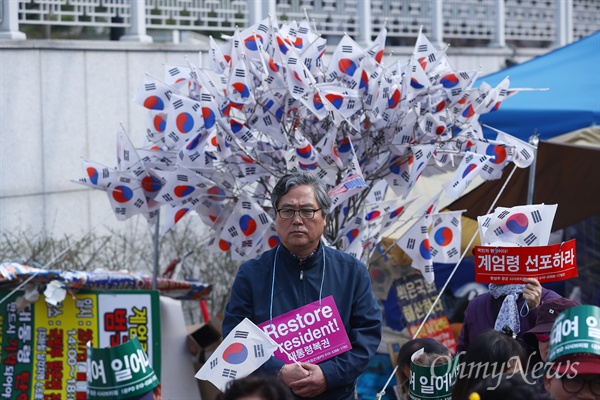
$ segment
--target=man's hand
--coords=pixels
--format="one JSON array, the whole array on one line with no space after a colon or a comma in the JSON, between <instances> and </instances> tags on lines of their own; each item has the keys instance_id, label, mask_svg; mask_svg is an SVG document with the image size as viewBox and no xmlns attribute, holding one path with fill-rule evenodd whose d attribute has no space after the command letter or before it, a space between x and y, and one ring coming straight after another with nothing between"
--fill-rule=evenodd
<instances>
[{"instance_id":1,"label":"man's hand","mask_svg":"<svg viewBox=\"0 0 600 400\"><path fill-rule=\"evenodd\" d=\"M282 368L279 373L279 378L287 385L291 387L290 384L299 380L309 377L309 371L303 368L296 363L291 364L285 364Z\"/></svg>"},{"instance_id":2,"label":"man's hand","mask_svg":"<svg viewBox=\"0 0 600 400\"><path fill-rule=\"evenodd\" d=\"M309 371L309 376L303 379L293 382L289 385L295 395L298 395L304 397L314 397L324 392L327 388L327 384L321 368L317 365L302 362L301 365L303 369Z\"/></svg>"},{"instance_id":3,"label":"man's hand","mask_svg":"<svg viewBox=\"0 0 600 400\"><path fill-rule=\"evenodd\" d=\"M528 305L530 310L537 308L540 304L541 301L542 287L538 280L534 278L524 278L525 287L523 293L523 297L526 301Z\"/></svg>"}]
</instances>

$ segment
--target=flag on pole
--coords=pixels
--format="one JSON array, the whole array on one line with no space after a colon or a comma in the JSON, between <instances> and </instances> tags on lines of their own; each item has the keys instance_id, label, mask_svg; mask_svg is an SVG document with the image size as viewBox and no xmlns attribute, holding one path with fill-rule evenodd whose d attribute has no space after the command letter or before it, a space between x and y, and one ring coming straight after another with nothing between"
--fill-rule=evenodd
<instances>
[{"instance_id":1,"label":"flag on pole","mask_svg":"<svg viewBox=\"0 0 600 400\"><path fill-rule=\"evenodd\" d=\"M509 151L510 159L520 168L527 168L532 164L535 154L535 147L532 145L508 134L501 131L497 131L498 133L496 141L507 143L511 151Z\"/></svg>"},{"instance_id":2,"label":"flag on pole","mask_svg":"<svg viewBox=\"0 0 600 400\"><path fill-rule=\"evenodd\" d=\"M433 261L441 263L455 263L460 259L461 243L461 216L464 211L455 211L432 214L432 229L430 233L431 243L430 242Z\"/></svg>"},{"instance_id":3,"label":"flag on pole","mask_svg":"<svg viewBox=\"0 0 600 400\"><path fill-rule=\"evenodd\" d=\"M231 58L228 54L231 49L231 43L228 42L221 45L218 45L210 35L210 49L208 53L209 57L209 65L211 69L216 72L221 74L229 70L231 63Z\"/></svg>"},{"instance_id":4,"label":"flag on pole","mask_svg":"<svg viewBox=\"0 0 600 400\"><path fill-rule=\"evenodd\" d=\"M506 144L494 141L481 140L476 143L476 149L477 153L486 155L489 157L485 162L479 175L485 180L492 180L501 179L502 173L507 161L507 153Z\"/></svg>"},{"instance_id":5,"label":"flag on pole","mask_svg":"<svg viewBox=\"0 0 600 400\"><path fill-rule=\"evenodd\" d=\"M125 220L136 214L147 213L148 209L145 195L140 181L134 178L128 172L118 172L114 177L113 183L107 187L106 191L113 210L118 220Z\"/></svg>"},{"instance_id":6,"label":"flag on pole","mask_svg":"<svg viewBox=\"0 0 600 400\"><path fill-rule=\"evenodd\" d=\"M202 113L202 108L200 103L185 96L180 96L172 93L171 100L167 108L168 112L164 134L165 142L169 148L179 150L190 140L196 136L204 127L204 119Z\"/></svg>"},{"instance_id":7,"label":"flag on pole","mask_svg":"<svg viewBox=\"0 0 600 400\"><path fill-rule=\"evenodd\" d=\"M557 208L557 204L550 205L540 204L535 205L530 205L518 206L510 208L498 207L493 214L478 217L478 221L480 228L481 244L486 245L527 246L544 246L548 245L550 235L553 221Z\"/></svg>"},{"instance_id":8,"label":"flag on pole","mask_svg":"<svg viewBox=\"0 0 600 400\"><path fill-rule=\"evenodd\" d=\"M133 102L151 110L165 110L170 102L171 93L179 94L178 90L166 84L149 74L146 73L143 86L139 88L134 97Z\"/></svg>"},{"instance_id":9,"label":"flag on pole","mask_svg":"<svg viewBox=\"0 0 600 400\"><path fill-rule=\"evenodd\" d=\"M278 346L271 338L248 319L244 318L230 333L223 341L196 374L195 378L209 381L224 393L228 383L232 380L246 377L257 369L271 357Z\"/></svg>"},{"instance_id":10,"label":"flag on pole","mask_svg":"<svg viewBox=\"0 0 600 400\"><path fill-rule=\"evenodd\" d=\"M182 66L178 66L169 64L165 64L163 69L164 71L164 82L168 85L172 86L178 89L182 88L191 81L191 68Z\"/></svg>"},{"instance_id":11,"label":"flag on pole","mask_svg":"<svg viewBox=\"0 0 600 400\"><path fill-rule=\"evenodd\" d=\"M422 216L396 243L412 260L412 267L419 270L428 283L434 282L434 274L432 257L428 231L428 216Z\"/></svg>"},{"instance_id":12,"label":"flag on pole","mask_svg":"<svg viewBox=\"0 0 600 400\"><path fill-rule=\"evenodd\" d=\"M478 176L489 157L488 156L467 151L456 171L452 180L446 190L446 196L451 199L455 199L459 198L473 180L474 178Z\"/></svg>"},{"instance_id":13,"label":"flag on pole","mask_svg":"<svg viewBox=\"0 0 600 400\"><path fill-rule=\"evenodd\" d=\"M349 83L349 87L353 89L358 86L359 77L358 76L360 61L367 53L348 35L344 34L336 49L332 55L327 72L328 81L332 82L333 81L342 80Z\"/></svg>"}]
</instances>

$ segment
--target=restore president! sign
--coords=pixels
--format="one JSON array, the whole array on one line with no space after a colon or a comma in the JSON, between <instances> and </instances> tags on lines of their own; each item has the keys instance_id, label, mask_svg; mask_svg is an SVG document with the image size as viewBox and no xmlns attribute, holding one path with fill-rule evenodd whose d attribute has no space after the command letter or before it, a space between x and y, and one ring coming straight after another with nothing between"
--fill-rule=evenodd
<instances>
[{"instance_id":1,"label":"restore president! sign","mask_svg":"<svg viewBox=\"0 0 600 400\"><path fill-rule=\"evenodd\" d=\"M268 321L257 325L286 351L284 352L280 349L274 352L274 356L287 363L300 362L318 363L347 351L352 348L334 300L331 295L319 301L314 302L274 318L272 322Z\"/></svg>"}]
</instances>

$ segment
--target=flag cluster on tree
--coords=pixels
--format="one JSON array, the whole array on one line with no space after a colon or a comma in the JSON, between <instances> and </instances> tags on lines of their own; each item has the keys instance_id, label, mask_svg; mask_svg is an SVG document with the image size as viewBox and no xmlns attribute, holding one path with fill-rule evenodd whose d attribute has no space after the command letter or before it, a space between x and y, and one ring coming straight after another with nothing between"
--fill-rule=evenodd
<instances>
[{"instance_id":1,"label":"flag cluster on tree","mask_svg":"<svg viewBox=\"0 0 600 400\"><path fill-rule=\"evenodd\" d=\"M486 84L472 88L478 72L455 70L444 51L439 50L420 32L412 57L405 61L385 58L385 26L371 45L362 49L349 35L345 35L331 56L325 57L326 40L318 35L307 21L278 23L274 16L235 34L222 44L211 39L207 70L188 61L182 66L166 65L162 80L147 74L133 101L148 110L145 146L133 148L123 129L119 130L118 167L112 168L84 160L85 177L78 182L107 192L117 218L124 219L140 213L153 222L160 207L164 207L163 234L193 210L215 234L208 248L215 251L231 251L234 259L245 260L280 242L274 233L269 193L278 178L289 172L303 170L316 174L328 183L334 204L324 240L365 260L392 224L398 222L407 204L391 207L380 200L397 197L407 201L417 180L429 165L460 165L447 195L458 198L475 176L496 180L507 161L523 167L534 157L530 147L504 133L493 143L484 139L478 118L481 113L494 112L510 94L507 79L494 88ZM424 259L431 248L424 244L421 252L411 249L416 265L425 268L431 262ZM423 227L431 222L416 215L415 242L424 243ZM408 239L401 247L409 249ZM441 254L443 249L433 246Z\"/></svg>"}]
</instances>

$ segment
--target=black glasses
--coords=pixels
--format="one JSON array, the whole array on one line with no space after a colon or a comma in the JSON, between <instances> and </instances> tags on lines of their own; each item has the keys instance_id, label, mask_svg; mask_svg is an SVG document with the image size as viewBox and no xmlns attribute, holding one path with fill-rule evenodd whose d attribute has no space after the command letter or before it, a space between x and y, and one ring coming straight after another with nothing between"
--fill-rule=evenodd
<instances>
[{"instance_id":1,"label":"black glasses","mask_svg":"<svg viewBox=\"0 0 600 400\"><path fill-rule=\"evenodd\" d=\"M566 392L571 394L575 394L581 391L585 386L588 382L590 387L591 392L595 395L600 395L600 378L590 379L591 380L584 379L580 377L575 377L570 379L565 377L566 378L561 379L563 388Z\"/></svg>"},{"instance_id":2,"label":"black glasses","mask_svg":"<svg viewBox=\"0 0 600 400\"><path fill-rule=\"evenodd\" d=\"M298 210L284 208L282 209L276 210L280 218L285 219L293 219L297 212L301 219L313 219L316 212L321 210L321 208L317 209L302 209Z\"/></svg>"}]
</instances>

